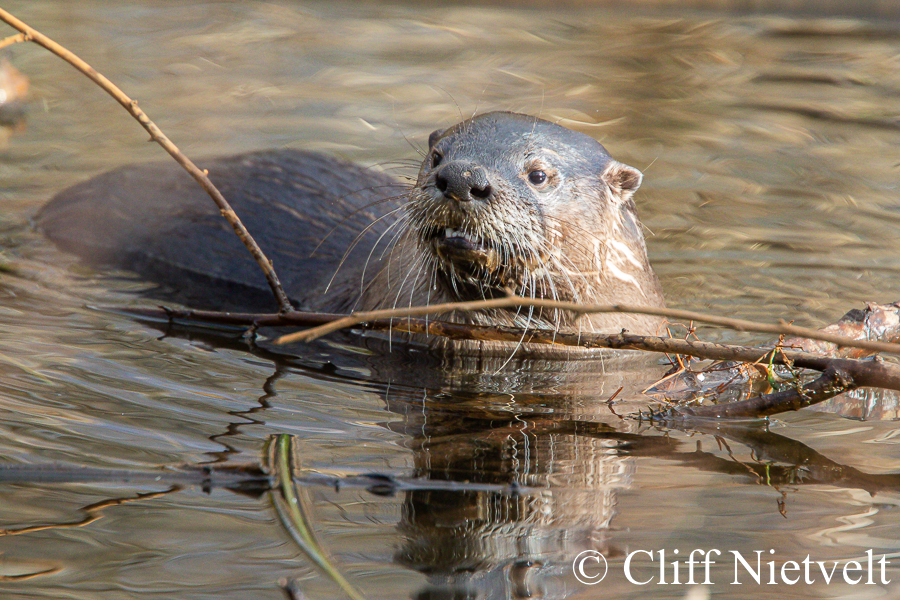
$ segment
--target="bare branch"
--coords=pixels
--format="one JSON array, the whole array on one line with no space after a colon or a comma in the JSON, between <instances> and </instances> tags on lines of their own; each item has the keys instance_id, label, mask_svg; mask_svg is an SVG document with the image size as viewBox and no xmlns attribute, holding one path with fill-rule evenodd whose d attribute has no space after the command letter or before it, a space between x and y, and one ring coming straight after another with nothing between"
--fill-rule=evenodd
<instances>
[{"instance_id":1,"label":"bare branch","mask_svg":"<svg viewBox=\"0 0 900 600\"><path fill-rule=\"evenodd\" d=\"M179 149L138 106L137 101L132 99L105 77L76 55L15 17L0 7L0 20L20 31L25 38L38 44L64 60L97 84L120 104L149 132L151 139L161 146L194 178L216 203L222 215L231 225L235 232L250 252L263 271L281 312L292 311L292 307L272 265L224 197L210 180L207 173L201 170L188 158ZM19 37L13 36L3 41Z\"/></svg>"},{"instance_id":2,"label":"bare branch","mask_svg":"<svg viewBox=\"0 0 900 600\"><path fill-rule=\"evenodd\" d=\"M25 42L31 40L27 33L20 33L12 35L0 40L0 49L19 43Z\"/></svg>"},{"instance_id":3,"label":"bare branch","mask_svg":"<svg viewBox=\"0 0 900 600\"><path fill-rule=\"evenodd\" d=\"M685 355L703 359L752 363L762 361L820 371L833 367L852 377L857 385L896 390L900 391L900 366L879 360L864 360L849 358L837 358L775 346L761 347L749 347L692 340L628 334L592 334L558 333L548 330L529 330L507 327L458 324L422 319L405 318L400 320L380 319L358 324L363 329L434 335L456 340L503 341L551 345L559 347L601 348ZM208 311L161 309L132 310L124 311L141 318L191 323L203 322L246 327L307 326L333 321L341 316L324 313L291 312L279 314L223 313Z\"/></svg>"},{"instance_id":4,"label":"bare branch","mask_svg":"<svg viewBox=\"0 0 900 600\"><path fill-rule=\"evenodd\" d=\"M557 309L584 314L618 312L652 315L688 321L700 322L722 326L737 330L791 335L874 351L900 354L900 344L865 340L857 340L816 330L791 325L781 320L777 326L745 320L722 317L687 310L627 305L611 305L581 304L543 299L535 299L516 296L509 296L504 298L467 302L456 302L417 307L361 312L357 312L324 325L278 338L275 342L282 344L298 341L310 341L334 331L376 319L419 316L460 310L467 311L502 308L529 307ZM561 334L550 332L554 337ZM539 335L539 331L532 334Z\"/></svg>"}]
</instances>

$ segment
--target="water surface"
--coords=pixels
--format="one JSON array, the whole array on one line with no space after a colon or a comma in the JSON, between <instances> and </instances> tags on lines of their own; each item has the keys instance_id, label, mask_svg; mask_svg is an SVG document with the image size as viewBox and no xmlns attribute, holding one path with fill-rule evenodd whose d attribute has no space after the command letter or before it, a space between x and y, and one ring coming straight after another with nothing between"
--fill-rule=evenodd
<instances>
[{"instance_id":1,"label":"water surface","mask_svg":"<svg viewBox=\"0 0 900 600\"><path fill-rule=\"evenodd\" d=\"M673 598L685 595L686 586L631 585L621 575L625 555L636 549L765 551L775 561L859 559L869 548L896 561L887 576L900 585L900 496L890 474L900 470L895 405L859 402L849 417L809 409L748 430L677 432L621 420L603 402L624 385L620 408L641 404L637 391L653 382L645 366L624 361L572 366L513 363L501 374L471 365L446 365L401 351L367 350L337 339L298 349L288 359L203 337L172 336L123 316L90 306L142 306L146 283L87 266L53 248L28 226L42 202L67 185L125 162L165 159L135 122L86 79L38 47L18 46L14 61L32 80L33 99L27 129L0 152L0 246L6 270L0 274L0 450L4 465L48 464L143 469L165 465L255 462L272 434L289 433L299 438L306 470L338 475L369 472L540 489L540 493L414 491L383 498L358 490L311 490L318 533L354 583L373 598L489 597ZM552 119L596 137L616 158L646 173L637 199L652 257L670 305L768 321L789 317L802 325L823 325L865 302L900 300L900 203L897 199L900 71L900 28L878 21L659 13L603 8L563 9L280 2L61 2L31 0L3 6L76 52L126 90L185 152L194 158L271 147L313 148L410 177L429 133L482 110L516 110ZM0 591L4 598L283 598L276 581L295 577L309 598L336 598L336 588L310 565L278 524L268 500L217 489L115 481L106 483L3 483L0 504ZM714 567L714 597L877 597L892 585L733 586L725 563ZM571 559L588 547L606 553L612 573L600 586L585 588L570 574ZM710 331L707 337L754 342L764 338ZM635 566L643 580L655 572L646 557Z\"/></svg>"}]
</instances>

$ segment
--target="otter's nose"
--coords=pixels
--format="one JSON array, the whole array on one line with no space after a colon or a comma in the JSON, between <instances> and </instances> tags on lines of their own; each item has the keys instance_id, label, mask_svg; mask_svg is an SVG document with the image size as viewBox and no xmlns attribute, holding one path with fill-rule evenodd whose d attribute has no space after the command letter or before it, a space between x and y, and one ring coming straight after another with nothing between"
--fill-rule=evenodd
<instances>
[{"instance_id":1,"label":"otter's nose","mask_svg":"<svg viewBox=\"0 0 900 600\"><path fill-rule=\"evenodd\" d=\"M442 192L445 197L462 202L472 201L478 199L483 200L489 197L492 191L490 183L484 170L475 164L455 161L447 163L440 168L435 176L435 186Z\"/></svg>"}]
</instances>

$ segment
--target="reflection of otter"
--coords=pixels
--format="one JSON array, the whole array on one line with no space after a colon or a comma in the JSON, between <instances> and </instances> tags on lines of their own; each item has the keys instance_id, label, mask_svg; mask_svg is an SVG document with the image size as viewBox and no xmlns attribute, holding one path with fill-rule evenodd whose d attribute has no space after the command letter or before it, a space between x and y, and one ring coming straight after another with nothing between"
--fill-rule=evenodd
<instances>
[{"instance_id":1,"label":"reflection of otter","mask_svg":"<svg viewBox=\"0 0 900 600\"><path fill-rule=\"evenodd\" d=\"M427 576L428 582L414 599L534 598L563 599L584 590L572 574L573 560L584 550L596 550L610 560L610 569L617 568L637 538L628 533L627 524L636 522L627 498L639 476L639 457L658 457L682 466L772 488L772 515L778 514L777 493L804 485L836 485L839 489L896 490L900 474L868 474L833 461L797 441L745 423L697 425L691 441L649 427L643 431L634 420L618 420L604 407L594 410L590 421L578 415L577 396L527 395L475 396L443 391L438 394L396 396L387 400L394 412L405 412L404 421L391 426L409 436L407 443L414 455L414 480L456 482L461 489L430 489L405 492L398 530L401 540L394 560ZM657 518L642 512L637 519L652 519L653 543L662 544L678 522L678 502L692 502L683 498L661 508ZM604 597L624 597L632 588L613 577L603 583ZM650 575L658 571L652 561L637 567ZM529 487L517 495L509 484ZM493 491L472 489L479 485L499 488Z\"/></svg>"},{"instance_id":2,"label":"reflection of otter","mask_svg":"<svg viewBox=\"0 0 900 600\"><path fill-rule=\"evenodd\" d=\"M579 587L571 577L571 561L583 550L597 550L612 559L621 554L610 535L610 525L616 513L618 492L631 489L635 462L624 454L614 428L599 425L593 428L610 435L584 435L570 422L544 421L532 414L503 423L499 414L475 414L457 420L457 427L444 429L445 438L432 428L423 428L427 436L415 447L416 476L431 480L464 481L468 484L516 484L530 489L522 493L478 491L417 490L406 494L399 530L404 540L394 560L429 576L431 585L454 591L447 597L466 597L460 592L480 588L491 591L485 598L562 598L570 595L563 590Z\"/></svg>"},{"instance_id":3,"label":"reflection of otter","mask_svg":"<svg viewBox=\"0 0 900 600\"><path fill-rule=\"evenodd\" d=\"M587 302L623 302L659 306L663 303L657 280L647 261L645 243L632 198L641 181L640 171L617 162L591 137L539 119L511 113L488 113L433 134L415 185L409 190L384 174L310 153L287 150L267 151L204 163L278 269L290 295L306 309L340 311L491 297L513 291L524 296ZM175 165L121 168L60 193L39 215L40 226L62 247L135 270L174 288L193 287L189 294L245 305L267 293L266 284L210 202ZM523 309L445 316L452 319L485 324L534 325L588 331L655 332L656 318L622 315L580 316Z\"/></svg>"},{"instance_id":4,"label":"reflection of otter","mask_svg":"<svg viewBox=\"0 0 900 600\"><path fill-rule=\"evenodd\" d=\"M405 493L399 530L402 540L394 560L428 576L429 583L415 598L565 598L581 586L572 577L571 562L582 550L598 550L611 559L620 554L610 535L610 525L615 515L619 491L631 489L635 463L623 450L619 429L632 430L637 424L618 421L609 410L583 407L569 394L466 394L446 388L439 393L406 397L401 393L388 395L388 406L394 412L406 412L404 420L391 426L407 435L415 466L414 477L429 481L465 482L466 490L418 490ZM616 423L577 423L568 419L584 412L610 418ZM475 486L521 486L521 494L506 488L495 491L470 489Z\"/></svg>"}]
</instances>

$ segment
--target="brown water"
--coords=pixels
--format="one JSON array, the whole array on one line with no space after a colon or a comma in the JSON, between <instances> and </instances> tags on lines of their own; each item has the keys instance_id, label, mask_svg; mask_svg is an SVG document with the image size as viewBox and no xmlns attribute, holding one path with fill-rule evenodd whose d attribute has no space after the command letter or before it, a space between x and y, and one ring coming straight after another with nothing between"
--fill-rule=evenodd
<instances>
[{"instance_id":1,"label":"brown water","mask_svg":"<svg viewBox=\"0 0 900 600\"><path fill-rule=\"evenodd\" d=\"M38 47L18 46L14 63L32 79L33 98L27 130L0 152L0 251L8 272L0 273L0 451L3 465L43 464L144 469L162 465L257 462L266 439L279 432L299 436L306 469L337 475L372 472L450 481L530 485L528 493L416 491L383 498L356 490L311 490L317 532L353 582L372 598L494 597L681 598L689 586L630 584L623 575L624 558L635 549L684 555L696 548L724 552L712 571L713 597L874 598L900 589L900 494L892 474L900 470L895 407L870 398L848 408L862 420L810 409L743 430L679 432L618 420L602 402L622 384L637 391L653 381L643 367L612 362L574 367L515 363L502 372L437 364L396 350L373 352L326 340L287 359L216 340L170 336L123 316L87 306L139 306L144 283L87 267L59 252L28 228L28 219L50 195L69 184L122 163L163 158L136 123L84 78ZM884 22L662 14L612 9L556 10L289 2L59 2L5 2L4 7L70 48L122 86L190 156L281 146L312 148L409 175L429 132L478 111L501 109L532 113L587 132L603 142L615 157L646 172L637 203L670 305L750 318L821 325L868 300L900 300L898 169L900 165L900 27ZM0 491L0 595L4 598L282 599L277 580L295 577L310 599L339 597L336 587L313 568L279 525L267 499L193 487L172 491L167 483L2 483ZM776 561L860 559L868 549L891 560L887 586L816 582L810 585L734 585L732 551ZM597 587L581 586L571 574L571 561L587 547L607 556L611 574ZM633 558L637 579L655 575L659 566L640 554ZM737 334L709 332L710 337L757 341ZM624 407L640 399L625 392Z\"/></svg>"}]
</instances>

